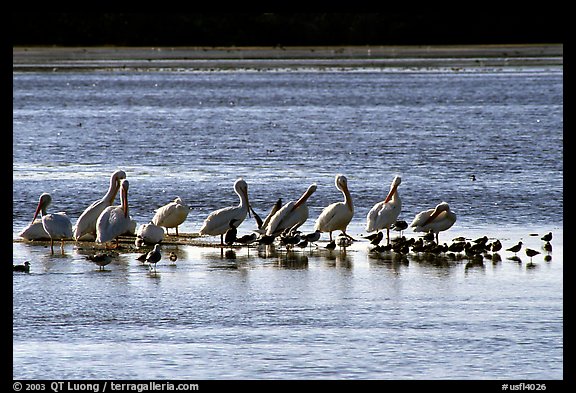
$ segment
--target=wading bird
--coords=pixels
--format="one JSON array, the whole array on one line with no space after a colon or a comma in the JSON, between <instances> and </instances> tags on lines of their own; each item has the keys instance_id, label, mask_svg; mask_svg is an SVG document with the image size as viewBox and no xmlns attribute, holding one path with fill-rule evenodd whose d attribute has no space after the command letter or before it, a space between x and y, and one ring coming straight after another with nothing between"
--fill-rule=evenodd
<instances>
[{"instance_id":1,"label":"wading bird","mask_svg":"<svg viewBox=\"0 0 576 393\"><path fill-rule=\"evenodd\" d=\"M437 244L439 243L438 238L438 233L446 230L453 226L457 219L456 214L451 211L447 202L442 202L433 209L423 211L416 215L410 226L416 232L425 232L432 231L435 235Z\"/></svg>"},{"instance_id":2,"label":"wading bird","mask_svg":"<svg viewBox=\"0 0 576 393\"><path fill-rule=\"evenodd\" d=\"M157 209L152 221L153 224L166 228L166 234L168 234L168 228L175 228L176 236L178 236L178 226L182 224L186 219L190 210L189 206L185 204L181 198L177 197L174 201Z\"/></svg>"},{"instance_id":3,"label":"wading bird","mask_svg":"<svg viewBox=\"0 0 576 393\"><path fill-rule=\"evenodd\" d=\"M304 194L296 201L291 201L286 204L275 213L270 220L266 230L267 235L279 234L288 229L296 230L300 226L305 223L309 215L309 210L306 202L311 195L317 190L317 184L311 184Z\"/></svg>"},{"instance_id":4,"label":"wading bird","mask_svg":"<svg viewBox=\"0 0 576 393\"><path fill-rule=\"evenodd\" d=\"M224 245L223 238L224 234L229 228L230 219L236 219L238 223L234 226L238 227L245 219L247 214L249 214L249 210L248 187L246 182L241 178L234 183L234 190L239 197L240 201L238 206L222 208L213 212L205 219L199 232L200 235L209 235L213 236L220 235L220 243L222 247Z\"/></svg>"},{"instance_id":5,"label":"wading bird","mask_svg":"<svg viewBox=\"0 0 576 393\"><path fill-rule=\"evenodd\" d=\"M345 232L348 225L353 218L354 208L351 196L347 184L347 178L341 174L335 176L335 187L342 192L344 197L344 201L334 203L324 208L316 221L314 229L323 232L329 232L330 236L330 242L332 242L332 232L336 230L341 230L344 235L350 238Z\"/></svg>"},{"instance_id":6,"label":"wading bird","mask_svg":"<svg viewBox=\"0 0 576 393\"><path fill-rule=\"evenodd\" d=\"M61 212L50 214L46 214L47 206L51 203L52 199L51 195L47 193L43 193L41 196L35 213L32 222L34 222L39 213L41 213L42 219L42 224L45 231L50 237L50 242L51 254L55 253L53 249L54 240L61 240L61 252L64 253L64 239L71 239L73 235L71 222L66 213Z\"/></svg>"},{"instance_id":7,"label":"wading bird","mask_svg":"<svg viewBox=\"0 0 576 393\"><path fill-rule=\"evenodd\" d=\"M120 181L126 178L125 172L121 170L117 170L111 175L109 189L103 198L94 202L87 208L83 212L78 219L73 229L74 235L74 239L78 240L85 235L89 235L96 236L96 224L99 217L106 208L112 205L120 187Z\"/></svg>"},{"instance_id":8,"label":"wading bird","mask_svg":"<svg viewBox=\"0 0 576 393\"><path fill-rule=\"evenodd\" d=\"M131 219L129 215L128 198L129 180L122 179L120 186L120 192L121 206L110 206L106 208L98 218L96 226L96 242L105 244L111 240L116 239L116 246L118 246L118 237L127 231L131 225Z\"/></svg>"},{"instance_id":9,"label":"wading bird","mask_svg":"<svg viewBox=\"0 0 576 393\"><path fill-rule=\"evenodd\" d=\"M395 176L391 184L390 189L384 201L375 204L368 213L367 217L366 232L371 233L369 232L379 231L386 228L387 240L388 245L390 242L390 237L389 232L390 228L396 221L400 213L402 204L397 188L401 183L401 176Z\"/></svg>"}]
</instances>

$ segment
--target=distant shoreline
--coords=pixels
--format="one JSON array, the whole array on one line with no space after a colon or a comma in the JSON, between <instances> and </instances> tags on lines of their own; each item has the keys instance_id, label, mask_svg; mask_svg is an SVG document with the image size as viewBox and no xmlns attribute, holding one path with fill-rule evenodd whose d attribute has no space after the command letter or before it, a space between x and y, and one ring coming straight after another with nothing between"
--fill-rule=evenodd
<instances>
[{"instance_id":1,"label":"distant shoreline","mask_svg":"<svg viewBox=\"0 0 576 393\"><path fill-rule=\"evenodd\" d=\"M357 68L422 67L463 67L550 66L563 66L563 44L515 44L513 45L467 45L411 46L335 46L313 47L99 47L13 47L13 71L106 70L129 69L157 70L184 69L199 70L305 68L327 68L334 67Z\"/></svg>"}]
</instances>

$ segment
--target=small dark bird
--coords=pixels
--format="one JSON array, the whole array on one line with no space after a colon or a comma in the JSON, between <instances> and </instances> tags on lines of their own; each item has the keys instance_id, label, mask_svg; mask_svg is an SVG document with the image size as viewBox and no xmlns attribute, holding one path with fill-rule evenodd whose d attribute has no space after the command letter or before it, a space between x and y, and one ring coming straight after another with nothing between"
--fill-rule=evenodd
<instances>
[{"instance_id":1,"label":"small dark bird","mask_svg":"<svg viewBox=\"0 0 576 393\"><path fill-rule=\"evenodd\" d=\"M257 236L256 233L253 233L249 235L244 235L239 238L236 239L236 243L239 243L244 245L248 245L256 241L257 240Z\"/></svg>"},{"instance_id":2,"label":"small dark bird","mask_svg":"<svg viewBox=\"0 0 576 393\"><path fill-rule=\"evenodd\" d=\"M531 258L530 259L532 262L532 257L536 255L540 254L540 252L532 249L526 248L525 251L527 256Z\"/></svg>"},{"instance_id":3,"label":"small dark bird","mask_svg":"<svg viewBox=\"0 0 576 393\"><path fill-rule=\"evenodd\" d=\"M236 241L237 229L234 224L234 223L239 220L235 219L231 219L229 223L229 228L226 232L224 236L224 243L229 246L230 246Z\"/></svg>"},{"instance_id":4,"label":"small dark bird","mask_svg":"<svg viewBox=\"0 0 576 393\"><path fill-rule=\"evenodd\" d=\"M422 236L423 239L427 241L433 241L434 239L434 233L431 231Z\"/></svg>"},{"instance_id":5,"label":"small dark bird","mask_svg":"<svg viewBox=\"0 0 576 393\"><path fill-rule=\"evenodd\" d=\"M382 240L384 235L383 232L378 232L374 238L370 239L370 243L373 245L378 245L381 241Z\"/></svg>"},{"instance_id":6,"label":"small dark bird","mask_svg":"<svg viewBox=\"0 0 576 393\"><path fill-rule=\"evenodd\" d=\"M327 244L325 248L329 250L334 250L336 247L336 241L334 240L332 241Z\"/></svg>"},{"instance_id":7,"label":"small dark bird","mask_svg":"<svg viewBox=\"0 0 576 393\"><path fill-rule=\"evenodd\" d=\"M523 241L519 241L515 246L511 247L508 249L506 249L506 251L510 251L515 253L516 254L521 248L523 243L521 242Z\"/></svg>"},{"instance_id":8,"label":"small dark bird","mask_svg":"<svg viewBox=\"0 0 576 393\"><path fill-rule=\"evenodd\" d=\"M352 244L352 240L344 235L340 235L338 238L338 242L337 243L339 247L344 248L348 247Z\"/></svg>"},{"instance_id":9,"label":"small dark bird","mask_svg":"<svg viewBox=\"0 0 576 393\"><path fill-rule=\"evenodd\" d=\"M393 229L400 232L408 228L408 224L406 221L402 220L398 220L393 224L392 225L392 229Z\"/></svg>"},{"instance_id":10,"label":"small dark bird","mask_svg":"<svg viewBox=\"0 0 576 393\"><path fill-rule=\"evenodd\" d=\"M475 239L476 240L473 240L474 243L479 244L486 244L487 240L488 242L488 238L487 236L483 236L483 237Z\"/></svg>"},{"instance_id":11,"label":"small dark bird","mask_svg":"<svg viewBox=\"0 0 576 393\"><path fill-rule=\"evenodd\" d=\"M13 271L18 272L24 272L29 273L30 267L30 262L26 261L21 265L13 265Z\"/></svg>"},{"instance_id":12,"label":"small dark bird","mask_svg":"<svg viewBox=\"0 0 576 393\"><path fill-rule=\"evenodd\" d=\"M491 251L493 252L497 252L501 250L502 249L502 245L500 241L497 238L491 245Z\"/></svg>"},{"instance_id":13,"label":"small dark bird","mask_svg":"<svg viewBox=\"0 0 576 393\"><path fill-rule=\"evenodd\" d=\"M171 252L169 256L169 258L172 263L176 262L178 258L177 259L177 255L173 252Z\"/></svg>"},{"instance_id":14,"label":"small dark bird","mask_svg":"<svg viewBox=\"0 0 576 393\"><path fill-rule=\"evenodd\" d=\"M145 261L149 263L150 264L154 263L154 271L156 271L156 264L161 260L160 245L161 244L155 244L154 249L147 254Z\"/></svg>"},{"instance_id":15,"label":"small dark bird","mask_svg":"<svg viewBox=\"0 0 576 393\"><path fill-rule=\"evenodd\" d=\"M472 174L468 177L472 180L470 181L476 181L476 176L473 174Z\"/></svg>"},{"instance_id":16,"label":"small dark bird","mask_svg":"<svg viewBox=\"0 0 576 393\"><path fill-rule=\"evenodd\" d=\"M552 246L550 242L546 242L542 248L548 253L551 253L552 251Z\"/></svg>"},{"instance_id":17,"label":"small dark bird","mask_svg":"<svg viewBox=\"0 0 576 393\"><path fill-rule=\"evenodd\" d=\"M90 255L86 257L89 260L97 264L98 265L100 270L103 270L104 266L105 266L111 263L112 259L113 258L109 255L105 253L97 253L99 254Z\"/></svg>"},{"instance_id":18,"label":"small dark bird","mask_svg":"<svg viewBox=\"0 0 576 393\"><path fill-rule=\"evenodd\" d=\"M317 242L320 238L321 236L321 232L318 230L315 231L315 232L308 234L307 233L304 237L309 243L313 243Z\"/></svg>"},{"instance_id":19,"label":"small dark bird","mask_svg":"<svg viewBox=\"0 0 576 393\"><path fill-rule=\"evenodd\" d=\"M271 245L274 241L276 236L274 235L262 235L258 240L257 238L257 242L262 245Z\"/></svg>"},{"instance_id":20,"label":"small dark bird","mask_svg":"<svg viewBox=\"0 0 576 393\"><path fill-rule=\"evenodd\" d=\"M148 252L142 254L137 258L135 259L143 263L146 261L146 258L148 254Z\"/></svg>"},{"instance_id":21,"label":"small dark bird","mask_svg":"<svg viewBox=\"0 0 576 393\"><path fill-rule=\"evenodd\" d=\"M466 243L464 242L454 242L448 247L448 251L459 253L463 251Z\"/></svg>"},{"instance_id":22,"label":"small dark bird","mask_svg":"<svg viewBox=\"0 0 576 393\"><path fill-rule=\"evenodd\" d=\"M542 240L548 242L550 242L552 239L552 232L547 233L549 234L544 235L541 239Z\"/></svg>"},{"instance_id":23,"label":"small dark bird","mask_svg":"<svg viewBox=\"0 0 576 393\"><path fill-rule=\"evenodd\" d=\"M309 242L308 243L308 239L307 241L305 237L304 239L300 241L297 245L299 248L303 248L302 249L307 247Z\"/></svg>"}]
</instances>

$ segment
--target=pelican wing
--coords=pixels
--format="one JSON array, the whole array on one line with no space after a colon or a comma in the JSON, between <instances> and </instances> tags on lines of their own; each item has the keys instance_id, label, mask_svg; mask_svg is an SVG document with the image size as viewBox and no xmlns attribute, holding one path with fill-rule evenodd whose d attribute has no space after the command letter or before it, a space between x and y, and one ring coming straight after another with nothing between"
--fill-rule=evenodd
<instances>
[{"instance_id":1,"label":"pelican wing","mask_svg":"<svg viewBox=\"0 0 576 393\"><path fill-rule=\"evenodd\" d=\"M30 224L20 232L17 235L27 240L49 240L50 238L49 234L44 230L43 224L41 219L37 219L32 223Z\"/></svg>"},{"instance_id":2,"label":"pelican wing","mask_svg":"<svg viewBox=\"0 0 576 393\"><path fill-rule=\"evenodd\" d=\"M240 206L236 206L234 207L228 207L217 210L211 213L205 220L199 231L199 235L217 235L224 234L229 227L230 220L237 219L236 228L245 220L247 213L247 208Z\"/></svg>"}]
</instances>

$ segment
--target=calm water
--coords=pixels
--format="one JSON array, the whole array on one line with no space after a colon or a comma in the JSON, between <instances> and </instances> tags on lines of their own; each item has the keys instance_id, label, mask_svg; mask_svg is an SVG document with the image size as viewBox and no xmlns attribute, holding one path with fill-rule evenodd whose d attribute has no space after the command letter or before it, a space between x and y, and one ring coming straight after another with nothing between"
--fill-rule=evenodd
<instances>
[{"instance_id":1,"label":"calm water","mask_svg":"<svg viewBox=\"0 0 576 393\"><path fill-rule=\"evenodd\" d=\"M54 201L48 211L66 211L73 222L88 205L105 194L111 172L120 167L130 179L130 214L139 223L150 221L156 208L180 196L194 207L180 232L196 232L210 211L238 203L231 184L241 175L247 181L252 206L263 218L277 199L296 200L313 181L319 188L309 201L310 219L301 229L308 231L324 206L343 198L334 186L335 173L346 174L356 208L348 233L360 237L368 210L385 196L394 175L401 175L402 219L409 221L419 212L446 200L459 217L452 229L439 235L442 243L458 236L499 238L507 249L519 240L541 251L543 233L554 231L552 260L544 262L543 253L533 258L534 268L522 250L520 264L506 259L514 254L502 250L502 261L471 267L466 262L371 255L366 241L358 242L345 252L315 249L286 254L261 254L255 248L221 252L218 248L164 245L163 253L178 252L176 266L161 262L155 276L134 259L139 253L122 254L102 273L84 258L87 251L67 243L65 255L50 256L45 246L14 242L14 262L32 261L31 274L13 274L13 378L156 378L161 379L224 378L483 379L561 379L563 375L563 68L539 68L470 69L456 72L449 69L333 71L298 70L266 72L75 72L13 73L13 236L31 220L40 193L51 192ZM241 235L255 228L254 220L247 219L239 229Z\"/></svg>"}]
</instances>

